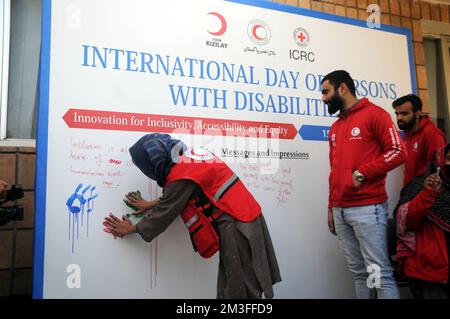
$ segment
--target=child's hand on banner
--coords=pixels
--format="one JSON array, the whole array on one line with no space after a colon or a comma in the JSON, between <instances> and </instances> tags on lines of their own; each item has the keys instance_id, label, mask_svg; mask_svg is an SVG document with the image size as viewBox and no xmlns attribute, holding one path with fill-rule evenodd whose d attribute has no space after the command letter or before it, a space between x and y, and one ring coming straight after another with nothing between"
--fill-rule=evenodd
<instances>
[{"instance_id":1,"label":"child's hand on banner","mask_svg":"<svg viewBox=\"0 0 450 319\"><path fill-rule=\"evenodd\" d=\"M142 198L142 197L139 191L136 192L131 192L125 195L124 201L127 206L131 208L135 211L135 212L131 214L136 216L142 214L146 211L151 209L159 200L148 201Z\"/></svg>"}]
</instances>

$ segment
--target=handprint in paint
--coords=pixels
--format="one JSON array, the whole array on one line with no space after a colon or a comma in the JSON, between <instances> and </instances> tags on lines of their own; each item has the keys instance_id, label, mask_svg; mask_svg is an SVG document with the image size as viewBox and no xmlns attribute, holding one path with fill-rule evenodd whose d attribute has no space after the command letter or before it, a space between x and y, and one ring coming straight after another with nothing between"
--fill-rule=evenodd
<instances>
[{"instance_id":1,"label":"handprint in paint","mask_svg":"<svg viewBox=\"0 0 450 319\"><path fill-rule=\"evenodd\" d=\"M88 185L82 190L83 185L81 182L77 187L74 193L70 195L66 202L69 214L69 240L72 240L72 253L74 252L75 230L75 223L76 225L76 239L79 240L79 225L81 221L81 227L83 227L85 216L86 214L86 234L89 238L89 215L93 212L94 206L94 200L100 195L96 194L93 194L96 189L95 186Z\"/></svg>"}]
</instances>

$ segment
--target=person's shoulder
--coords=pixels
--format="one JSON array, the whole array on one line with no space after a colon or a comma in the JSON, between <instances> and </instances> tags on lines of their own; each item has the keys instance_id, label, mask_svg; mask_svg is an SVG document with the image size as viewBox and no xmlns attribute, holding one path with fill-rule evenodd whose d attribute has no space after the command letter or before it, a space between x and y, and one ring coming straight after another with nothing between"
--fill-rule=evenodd
<instances>
[{"instance_id":1,"label":"person's shoulder","mask_svg":"<svg viewBox=\"0 0 450 319\"><path fill-rule=\"evenodd\" d=\"M331 124L331 128L335 128L338 124L339 126L339 124L342 120L341 118L337 118L336 121L335 121Z\"/></svg>"},{"instance_id":2,"label":"person's shoulder","mask_svg":"<svg viewBox=\"0 0 450 319\"><path fill-rule=\"evenodd\" d=\"M387 115L389 115L388 111L384 108L368 100L366 105L366 109L370 112L378 114Z\"/></svg>"},{"instance_id":3,"label":"person's shoulder","mask_svg":"<svg viewBox=\"0 0 450 319\"><path fill-rule=\"evenodd\" d=\"M171 189L180 190L190 188L194 188L198 185L192 180L188 179L179 179L167 184L165 188L167 189Z\"/></svg>"},{"instance_id":4,"label":"person's shoulder","mask_svg":"<svg viewBox=\"0 0 450 319\"><path fill-rule=\"evenodd\" d=\"M364 114L364 117L371 121L376 121L383 120L392 121L392 118L388 111L381 107L381 106L377 105L372 102L368 100L367 100L361 113Z\"/></svg>"},{"instance_id":5,"label":"person's shoulder","mask_svg":"<svg viewBox=\"0 0 450 319\"><path fill-rule=\"evenodd\" d=\"M445 143L445 136L442 130L434 124L434 122L427 116L421 119L421 124L423 123L421 130L418 132L421 137L421 138L430 139L442 139Z\"/></svg>"},{"instance_id":6,"label":"person's shoulder","mask_svg":"<svg viewBox=\"0 0 450 319\"><path fill-rule=\"evenodd\" d=\"M440 130L434 123L429 116L425 115L427 116L422 117L421 122L423 129L423 131L428 133L435 134L437 131L439 134Z\"/></svg>"},{"instance_id":7,"label":"person's shoulder","mask_svg":"<svg viewBox=\"0 0 450 319\"><path fill-rule=\"evenodd\" d=\"M162 199L172 200L179 197L190 196L196 190L198 186L194 181L187 179L181 179L174 181L167 184L164 188L163 194L161 198Z\"/></svg>"},{"instance_id":8,"label":"person's shoulder","mask_svg":"<svg viewBox=\"0 0 450 319\"><path fill-rule=\"evenodd\" d=\"M359 101L356 108L357 108L358 112L371 113L377 113L381 112L386 113L388 114L386 110L374 103L367 98L363 98L359 100Z\"/></svg>"}]
</instances>

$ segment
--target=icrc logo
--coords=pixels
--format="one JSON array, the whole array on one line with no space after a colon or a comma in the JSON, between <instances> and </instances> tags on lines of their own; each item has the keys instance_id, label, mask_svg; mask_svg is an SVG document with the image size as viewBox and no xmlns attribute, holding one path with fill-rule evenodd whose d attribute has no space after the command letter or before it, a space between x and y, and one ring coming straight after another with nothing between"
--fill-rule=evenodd
<instances>
[{"instance_id":1,"label":"icrc logo","mask_svg":"<svg viewBox=\"0 0 450 319\"><path fill-rule=\"evenodd\" d=\"M264 45L268 43L270 41L271 37L271 31L268 25L264 21L257 19L251 21L248 25L247 29L247 33L249 37L252 41L253 42L258 45Z\"/></svg>"},{"instance_id":2,"label":"icrc logo","mask_svg":"<svg viewBox=\"0 0 450 319\"><path fill-rule=\"evenodd\" d=\"M354 127L351 132L352 136L356 137L357 136L360 134L360 129L358 127Z\"/></svg>"},{"instance_id":3,"label":"icrc logo","mask_svg":"<svg viewBox=\"0 0 450 319\"><path fill-rule=\"evenodd\" d=\"M294 40L300 47L304 47L308 46L309 42L310 42L310 38L309 34L306 29L299 27L294 30L293 35Z\"/></svg>"},{"instance_id":4,"label":"icrc logo","mask_svg":"<svg viewBox=\"0 0 450 319\"><path fill-rule=\"evenodd\" d=\"M295 49L289 49L289 58L299 62L312 63L316 61L315 53L312 51L306 51L306 47L309 46L311 38L309 32L305 28L301 27L297 27L293 32L293 39L295 43L298 47Z\"/></svg>"}]
</instances>

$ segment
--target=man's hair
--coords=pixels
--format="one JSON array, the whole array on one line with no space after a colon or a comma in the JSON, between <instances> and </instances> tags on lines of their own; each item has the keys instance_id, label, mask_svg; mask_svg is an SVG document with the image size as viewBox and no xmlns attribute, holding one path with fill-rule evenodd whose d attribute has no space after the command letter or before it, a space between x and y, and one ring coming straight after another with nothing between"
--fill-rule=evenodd
<instances>
[{"instance_id":1,"label":"man's hair","mask_svg":"<svg viewBox=\"0 0 450 319\"><path fill-rule=\"evenodd\" d=\"M337 91L339 86L343 83L347 86L350 92L353 96L356 96L355 91L355 85L353 81L353 80L348 72L344 70L337 70L328 74L322 79L321 84L323 84L327 79L334 88L336 92Z\"/></svg>"},{"instance_id":2,"label":"man's hair","mask_svg":"<svg viewBox=\"0 0 450 319\"><path fill-rule=\"evenodd\" d=\"M394 109L395 108L407 102L411 102L413 112L422 111L422 103L421 99L417 96L413 94L409 94L404 96L403 96L393 101L392 105Z\"/></svg>"}]
</instances>

